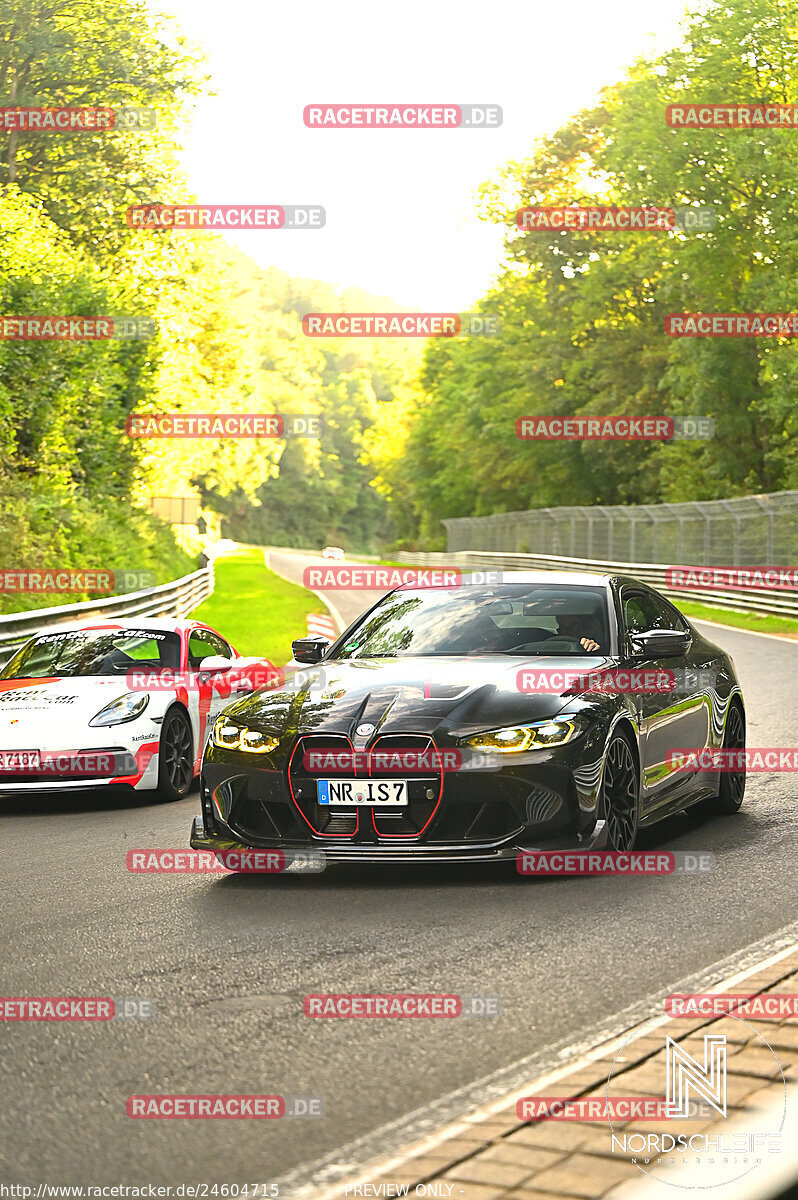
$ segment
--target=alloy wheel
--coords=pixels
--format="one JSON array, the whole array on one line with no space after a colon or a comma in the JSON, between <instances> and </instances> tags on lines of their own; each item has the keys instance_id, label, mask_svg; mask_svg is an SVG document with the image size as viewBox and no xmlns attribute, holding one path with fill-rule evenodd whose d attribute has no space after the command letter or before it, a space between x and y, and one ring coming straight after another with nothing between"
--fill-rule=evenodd
<instances>
[{"instance_id":1,"label":"alloy wheel","mask_svg":"<svg viewBox=\"0 0 798 1200\"><path fill-rule=\"evenodd\" d=\"M603 788L604 814L607 825L607 844L609 849L629 851L633 846L637 832L638 818L638 777L634 756L626 738L616 734L610 743L605 764Z\"/></svg>"},{"instance_id":2,"label":"alloy wheel","mask_svg":"<svg viewBox=\"0 0 798 1200\"><path fill-rule=\"evenodd\" d=\"M169 717L167 725L162 734L162 751L168 783L175 793L182 794L189 790L193 773L193 764L191 756L191 736L187 721L177 710Z\"/></svg>"},{"instance_id":3,"label":"alloy wheel","mask_svg":"<svg viewBox=\"0 0 798 1200\"><path fill-rule=\"evenodd\" d=\"M725 812L736 812L741 806L745 789L746 774L744 769L738 771L724 772L721 778L721 803ZM745 729L743 717L739 707L736 703L731 706L727 718L723 746L726 751L742 750L745 746Z\"/></svg>"}]
</instances>

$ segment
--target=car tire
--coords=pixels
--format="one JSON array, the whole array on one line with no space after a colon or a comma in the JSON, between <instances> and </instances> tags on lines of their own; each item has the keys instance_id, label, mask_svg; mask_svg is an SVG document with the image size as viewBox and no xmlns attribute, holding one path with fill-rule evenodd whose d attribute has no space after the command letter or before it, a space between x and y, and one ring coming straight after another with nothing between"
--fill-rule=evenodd
<instances>
[{"instance_id":1,"label":"car tire","mask_svg":"<svg viewBox=\"0 0 798 1200\"><path fill-rule=\"evenodd\" d=\"M607 748L601 788L601 803L600 810L607 825L607 835L606 850L630 851L633 847L638 832L640 804L639 770L634 749L628 735L619 731L612 734Z\"/></svg>"},{"instance_id":2,"label":"car tire","mask_svg":"<svg viewBox=\"0 0 798 1200\"><path fill-rule=\"evenodd\" d=\"M159 747L158 781L156 791L157 798L166 802L178 800L186 796L190 789L194 776L193 741L190 721L184 710L177 706L172 706L165 715L162 726Z\"/></svg>"},{"instance_id":3,"label":"car tire","mask_svg":"<svg viewBox=\"0 0 798 1200\"><path fill-rule=\"evenodd\" d=\"M746 774L744 769L738 772L721 772L718 795L710 798L706 803L707 809L713 813L729 815L738 812L742 804L745 790ZM745 749L745 720L741 705L733 700L727 716L723 742L723 750Z\"/></svg>"}]
</instances>

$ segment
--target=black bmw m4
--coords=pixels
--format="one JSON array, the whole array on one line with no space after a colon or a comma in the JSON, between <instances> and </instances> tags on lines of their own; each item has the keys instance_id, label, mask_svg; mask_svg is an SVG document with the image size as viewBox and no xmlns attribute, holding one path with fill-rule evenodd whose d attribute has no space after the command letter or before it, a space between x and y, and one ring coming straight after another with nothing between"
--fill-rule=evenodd
<instances>
[{"instance_id":1,"label":"black bmw m4","mask_svg":"<svg viewBox=\"0 0 798 1200\"><path fill-rule=\"evenodd\" d=\"M323 850L331 861L489 861L515 857L520 849L604 848L630 850L639 829L698 803L728 814L741 807L745 770L717 770L717 751L737 751L745 745L745 705L731 658L708 640L661 594L630 577L608 574L504 573L497 584L465 576L456 587L403 586L382 597L332 644L316 637L293 642L297 671L278 688L262 689L227 708L217 720L205 751L201 777L202 815L194 821L190 844L197 849Z\"/></svg>"}]
</instances>

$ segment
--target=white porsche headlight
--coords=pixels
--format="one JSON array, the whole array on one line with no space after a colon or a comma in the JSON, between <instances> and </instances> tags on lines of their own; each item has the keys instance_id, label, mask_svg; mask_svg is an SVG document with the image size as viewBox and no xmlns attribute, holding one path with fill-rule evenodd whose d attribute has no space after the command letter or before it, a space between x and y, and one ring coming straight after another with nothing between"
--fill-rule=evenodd
<instances>
[{"instance_id":1,"label":"white porsche headlight","mask_svg":"<svg viewBox=\"0 0 798 1200\"><path fill-rule=\"evenodd\" d=\"M244 751L251 753L268 753L274 750L279 744L279 738L261 732L247 727L233 724L222 716L214 726L212 738L213 744L220 748Z\"/></svg>"},{"instance_id":2,"label":"white porsche headlight","mask_svg":"<svg viewBox=\"0 0 798 1200\"><path fill-rule=\"evenodd\" d=\"M89 725L94 727L114 725L131 721L137 718L145 709L149 702L149 694L139 692L129 692L106 705L89 721Z\"/></svg>"}]
</instances>

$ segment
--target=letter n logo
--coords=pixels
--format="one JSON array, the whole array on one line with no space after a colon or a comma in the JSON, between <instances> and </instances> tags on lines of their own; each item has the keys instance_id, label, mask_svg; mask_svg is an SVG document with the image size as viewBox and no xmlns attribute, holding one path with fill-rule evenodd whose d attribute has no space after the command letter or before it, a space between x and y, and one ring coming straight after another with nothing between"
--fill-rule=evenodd
<instances>
[{"instance_id":1,"label":"letter n logo","mask_svg":"<svg viewBox=\"0 0 798 1200\"><path fill-rule=\"evenodd\" d=\"M704 1063L702 1067L679 1043L666 1036L667 1118L686 1118L690 1116L688 1091L691 1087L695 1095L708 1101L722 1116L726 1117L726 1068L727 1048L725 1035L704 1035Z\"/></svg>"}]
</instances>

